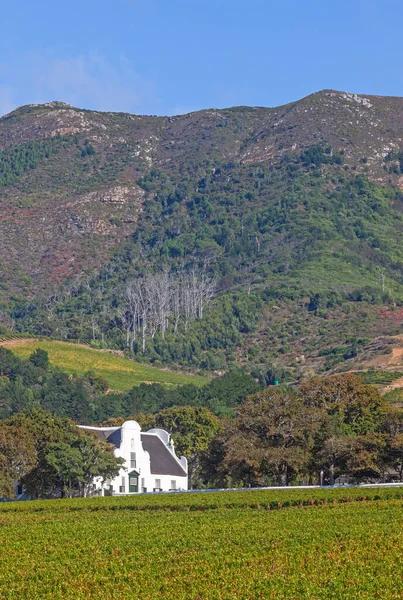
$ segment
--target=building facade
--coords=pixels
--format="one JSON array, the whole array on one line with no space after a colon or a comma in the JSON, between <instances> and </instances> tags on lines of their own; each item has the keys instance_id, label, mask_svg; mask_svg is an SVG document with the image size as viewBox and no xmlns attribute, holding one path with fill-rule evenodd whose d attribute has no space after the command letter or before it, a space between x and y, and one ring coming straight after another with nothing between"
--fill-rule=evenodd
<instances>
[{"instance_id":1,"label":"building facade","mask_svg":"<svg viewBox=\"0 0 403 600\"><path fill-rule=\"evenodd\" d=\"M115 456L125 459L118 476L114 479L103 482L99 479L95 479L93 493L100 495L123 495L150 492L188 490L188 472L187 459L183 457L178 458L175 453L174 446L169 433L161 429L152 429L143 433L137 421L127 421L120 427L100 427L80 426L82 429L93 432L103 439L114 445Z\"/></svg>"}]
</instances>

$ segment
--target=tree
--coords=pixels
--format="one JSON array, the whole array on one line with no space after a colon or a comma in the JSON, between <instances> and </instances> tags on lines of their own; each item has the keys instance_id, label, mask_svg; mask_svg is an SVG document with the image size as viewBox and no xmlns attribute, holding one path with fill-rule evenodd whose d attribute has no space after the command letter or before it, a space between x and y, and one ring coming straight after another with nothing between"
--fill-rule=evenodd
<instances>
[{"instance_id":1,"label":"tree","mask_svg":"<svg viewBox=\"0 0 403 600\"><path fill-rule=\"evenodd\" d=\"M346 435L355 434L363 434L377 429L382 421L385 409L385 402L375 386L364 384L359 376L350 374L321 378L317 377L302 383L298 389L306 406L324 408L329 415L334 415L339 421L342 433Z\"/></svg>"},{"instance_id":2,"label":"tree","mask_svg":"<svg viewBox=\"0 0 403 600\"><path fill-rule=\"evenodd\" d=\"M384 421L382 425L382 431L387 435L387 442L386 457L389 466L397 471L399 475L399 480L403 482L403 410L398 406L390 404L385 412Z\"/></svg>"},{"instance_id":3,"label":"tree","mask_svg":"<svg viewBox=\"0 0 403 600\"><path fill-rule=\"evenodd\" d=\"M189 482L191 487L199 485L199 472L200 460L202 453L206 451L210 442L219 430L220 426L219 419L206 408L202 407L181 406L164 409L155 415L149 416L143 421L142 425L150 427L156 427L166 429L172 436L177 455L184 455L188 460L188 468Z\"/></svg>"},{"instance_id":4,"label":"tree","mask_svg":"<svg viewBox=\"0 0 403 600\"><path fill-rule=\"evenodd\" d=\"M203 484L210 488L226 488L230 480L226 466L224 462L229 428L227 426L227 420L224 419L218 432L211 440L206 450L201 453L200 458L200 463L199 467L201 480Z\"/></svg>"},{"instance_id":5,"label":"tree","mask_svg":"<svg viewBox=\"0 0 403 600\"><path fill-rule=\"evenodd\" d=\"M41 409L35 409L26 413L18 413L6 422L14 427L17 431L23 432L28 431L33 441L34 451L34 461L30 468L25 471L20 480L26 489L28 494L34 497L45 497L54 495L55 489L55 474L53 470L46 461L46 455L51 445L55 443L68 443L72 441L80 431L72 422L67 419L58 418L50 413Z\"/></svg>"},{"instance_id":6,"label":"tree","mask_svg":"<svg viewBox=\"0 0 403 600\"><path fill-rule=\"evenodd\" d=\"M58 368L54 368L49 376L44 380L41 390L41 403L43 407L61 416L71 418L80 423L84 423L89 422L91 415L90 396L89 391L90 386L85 378L72 378L66 373Z\"/></svg>"},{"instance_id":7,"label":"tree","mask_svg":"<svg viewBox=\"0 0 403 600\"><path fill-rule=\"evenodd\" d=\"M51 444L45 458L50 467L54 470L63 495L70 495L74 491L78 491L81 496L86 497L90 492L94 477L100 477L103 482L107 479L111 479L117 476L124 459L114 457L112 446L88 434L82 433L68 443Z\"/></svg>"},{"instance_id":8,"label":"tree","mask_svg":"<svg viewBox=\"0 0 403 600\"><path fill-rule=\"evenodd\" d=\"M35 465L35 451L34 440L29 431L25 428L16 427L5 422L3 422L0 428L0 498L4 496L14 497L15 482L20 481L25 474Z\"/></svg>"},{"instance_id":9,"label":"tree","mask_svg":"<svg viewBox=\"0 0 403 600\"><path fill-rule=\"evenodd\" d=\"M78 479L80 495L85 497L89 494L94 477L100 477L103 483L108 479L114 478L119 475L119 471L124 462L124 458L115 458L112 445L107 442L103 442L97 438L87 434L83 434L72 441L71 445L73 449L78 451L80 458L81 470L81 474Z\"/></svg>"},{"instance_id":10,"label":"tree","mask_svg":"<svg viewBox=\"0 0 403 600\"><path fill-rule=\"evenodd\" d=\"M45 457L47 464L52 468L54 472L61 490L62 497L66 496L71 497L74 488L78 488L78 484L83 473L81 457L79 450L68 443L61 442L59 443L51 444Z\"/></svg>"},{"instance_id":11,"label":"tree","mask_svg":"<svg viewBox=\"0 0 403 600\"><path fill-rule=\"evenodd\" d=\"M73 491L83 496L88 495L94 477L99 477L103 480L117 476L123 460L115 457L112 446L81 430L68 419L59 418L41 409L37 409L26 413L19 413L4 423L0 429L0 495L9 493L14 482L18 480L32 497L55 497L61 489L63 495L70 495Z\"/></svg>"},{"instance_id":12,"label":"tree","mask_svg":"<svg viewBox=\"0 0 403 600\"><path fill-rule=\"evenodd\" d=\"M46 371L48 369L49 365L49 360L48 353L45 351L39 348L38 348L30 355L29 360L33 365Z\"/></svg>"},{"instance_id":13,"label":"tree","mask_svg":"<svg viewBox=\"0 0 403 600\"><path fill-rule=\"evenodd\" d=\"M311 458L312 469L317 473L323 469L326 473L331 486L338 475L345 474L356 478L373 477L382 470L382 454L384 450L384 439L375 433L380 429L385 413L385 402L375 387L363 383L361 377L351 374L321 378L317 377L302 383L298 389L305 406L324 411L322 426L317 435Z\"/></svg>"},{"instance_id":14,"label":"tree","mask_svg":"<svg viewBox=\"0 0 403 600\"><path fill-rule=\"evenodd\" d=\"M320 412L310 407L305 406L297 392L290 388L268 388L249 397L236 411L236 419L227 423L231 429L227 441L224 463L233 481L248 485L261 485L272 479L281 485L288 485L289 481L298 474L307 473L310 451L314 443L314 436L321 424Z\"/></svg>"},{"instance_id":15,"label":"tree","mask_svg":"<svg viewBox=\"0 0 403 600\"><path fill-rule=\"evenodd\" d=\"M170 276L166 270L161 273L149 274L128 283L123 291L123 305L120 311L120 319L126 330L126 344L132 351L138 334L141 333L141 342L142 352L145 353L147 337L154 338L159 329L163 341L171 319L173 316L173 330L175 335L177 331L179 322L183 316L185 329L190 321L197 319L202 319L204 310L214 296L216 285L215 280L203 273L198 273L194 270L189 273Z\"/></svg>"},{"instance_id":16,"label":"tree","mask_svg":"<svg viewBox=\"0 0 403 600\"><path fill-rule=\"evenodd\" d=\"M388 455L391 466L397 470L399 474L399 480L403 482L403 432L395 435L389 441Z\"/></svg>"},{"instance_id":17,"label":"tree","mask_svg":"<svg viewBox=\"0 0 403 600\"><path fill-rule=\"evenodd\" d=\"M308 306L308 310L312 312L326 306L326 302L319 293L317 293L311 297Z\"/></svg>"},{"instance_id":18,"label":"tree","mask_svg":"<svg viewBox=\"0 0 403 600\"><path fill-rule=\"evenodd\" d=\"M22 366L22 361L18 357L14 355L12 351L4 347L0 346L0 376L6 376L12 380L20 373Z\"/></svg>"},{"instance_id":19,"label":"tree","mask_svg":"<svg viewBox=\"0 0 403 600\"><path fill-rule=\"evenodd\" d=\"M203 401L208 403L209 408L216 412L219 407L234 407L238 405L249 395L255 393L261 389L260 385L256 383L254 378L240 370L234 370L214 379L200 390L200 396Z\"/></svg>"},{"instance_id":20,"label":"tree","mask_svg":"<svg viewBox=\"0 0 403 600\"><path fill-rule=\"evenodd\" d=\"M323 436L322 441L323 442L315 456L315 465L317 470L322 469L327 474L329 484L333 486L337 476L347 472L347 459L353 454L355 450L354 438L350 436L339 436L334 434L327 437Z\"/></svg>"},{"instance_id":21,"label":"tree","mask_svg":"<svg viewBox=\"0 0 403 600\"><path fill-rule=\"evenodd\" d=\"M284 382L287 376L287 371L283 367L276 365L271 364L267 368L267 369L262 372L259 372L258 375L259 383L263 386L271 386L280 383Z\"/></svg>"},{"instance_id":22,"label":"tree","mask_svg":"<svg viewBox=\"0 0 403 600\"><path fill-rule=\"evenodd\" d=\"M386 436L380 433L370 432L359 436L349 435L332 436L325 439L322 447L318 456L324 460L321 464L320 459L316 464L318 468L320 465L328 476L329 485L333 485L336 478L341 475L345 475L357 481L366 480L377 480L384 475L387 464L385 452L387 443Z\"/></svg>"},{"instance_id":23,"label":"tree","mask_svg":"<svg viewBox=\"0 0 403 600\"><path fill-rule=\"evenodd\" d=\"M346 469L350 476L354 477L358 481L371 479L379 481L379 479L383 480L386 467L385 452L387 445L387 440L385 434L373 432L369 432L363 435L359 435L353 438L353 450L347 458L346 465Z\"/></svg>"}]
</instances>

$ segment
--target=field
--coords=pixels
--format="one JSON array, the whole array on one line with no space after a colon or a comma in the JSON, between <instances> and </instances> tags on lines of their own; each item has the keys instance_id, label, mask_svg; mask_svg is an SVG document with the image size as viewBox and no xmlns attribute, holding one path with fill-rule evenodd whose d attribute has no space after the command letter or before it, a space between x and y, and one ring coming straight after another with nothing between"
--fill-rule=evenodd
<instances>
[{"instance_id":1,"label":"field","mask_svg":"<svg viewBox=\"0 0 403 600\"><path fill-rule=\"evenodd\" d=\"M190 383L197 385L203 385L207 380L206 378L158 369L125 358L114 354L71 343L57 341L29 340L10 340L2 343L21 358L27 358L36 348L40 348L48 352L50 363L61 368L71 374L81 375L88 371L92 370L106 379L111 389L118 391L125 391L144 382L149 383L159 383L169 385L180 385Z\"/></svg>"},{"instance_id":2,"label":"field","mask_svg":"<svg viewBox=\"0 0 403 600\"><path fill-rule=\"evenodd\" d=\"M362 489L262 491L69 500L43 501L0 505L0 599L132 598L176 600L289 599L293 600L403 598L403 516L402 507L403 489Z\"/></svg>"}]
</instances>

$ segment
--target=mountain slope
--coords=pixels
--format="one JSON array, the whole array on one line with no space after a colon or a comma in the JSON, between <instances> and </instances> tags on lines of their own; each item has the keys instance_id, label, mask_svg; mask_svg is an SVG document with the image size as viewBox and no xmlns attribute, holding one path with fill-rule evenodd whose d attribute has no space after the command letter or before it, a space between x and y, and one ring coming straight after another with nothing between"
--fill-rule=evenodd
<instances>
[{"instance_id":1,"label":"mountain slope","mask_svg":"<svg viewBox=\"0 0 403 600\"><path fill-rule=\"evenodd\" d=\"M160 370L128 360L121 356L79 345L65 342L29 339L25 340L20 339L0 342L0 346L4 346L13 351L16 356L26 359L38 348L48 353L50 364L60 368L71 375L81 376L90 371L104 378L109 385L111 390L118 391L126 391L143 383L157 383L171 386L188 384L201 385L209 381L200 377L164 370Z\"/></svg>"},{"instance_id":2,"label":"mountain slope","mask_svg":"<svg viewBox=\"0 0 403 600\"><path fill-rule=\"evenodd\" d=\"M179 117L161 118L78 110L62 103L23 107L0 119L0 147L3 169L8 164L13 175L0 189L0 231L3 263L13 267L9 275L17 288L28 286L22 275L31 278L34 289L47 288L86 268L102 264L110 249L135 230L139 214L148 197L137 181L154 169L161 170L177 183L184 175L209 173L217 161L227 162L232 160L241 165L260 164L267 166L277 164L289 152L296 153L322 141L343 153L346 166L368 174L375 181L400 185L403 180L400 174L389 175L384 169L384 157L388 152L401 150L403 135L403 100L399 98L366 97L331 91L324 91L288 105L274 109L240 107L226 110L208 110ZM45 141L50 139L54 142L53 154L40 155L34 167L28 162L25 168L9 157L18 149L35 158Z\"/></svg>"},{"instance_id":3,"label":"mountain slope","mask_svg":"<svg viewBox=\"0 0 403 600\"><path fill-rule=\"evenodd\" d=\"M372 335L399 333L400 324L382 317L381 309L373 308L384 303L399 304L403 297L403 251L400 243L403 225L403 98L364 96L326 90L293 103L273 109L240 107L222 110L211 109L176 117L148 117L80 110L58 102L24 107L0 119L0 285L5 325L12 322L20 329L66 337L102 338L119 347L124 346L119 315L122 309L121 294L126 281L150 272L204 269L217 279L219 296L203 321L173 335L170 330L166 341L151 337L147 349L150 359L216 368L244 360L245 352L254 365L275 360L289 367L304 350L303 339L288 359L268 347L267 312L276 323L276 304L291 328L307 314L307 331L328 312L340 313L334 324L345 322L342 316L348 310L358 316L365 304ZM348 353L354 333L342 327L332 339ZM312 356L312 369L329 368L330 360ZM265 350L248 350L257 331ZM331 351L325 335L307 337ZM301 309L289 307L288 302L298 302ZM186 349L190 338L194 340L192 349Z\"/></svg>"}]
</instances>

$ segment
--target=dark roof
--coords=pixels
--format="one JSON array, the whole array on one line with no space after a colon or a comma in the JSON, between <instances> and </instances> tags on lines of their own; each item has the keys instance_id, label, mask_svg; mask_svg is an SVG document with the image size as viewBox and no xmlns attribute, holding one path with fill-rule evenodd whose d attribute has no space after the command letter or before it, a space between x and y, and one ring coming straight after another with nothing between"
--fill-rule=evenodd
<instances>
[{"instance_id":1,"label":"dark roof","mask_svg":"<svg viewBox=\"0 0 403 600\"><path fill-rule=\"evenodd\" d=\"M151 474L160 475L168 475L186 477L187 473L160 438L155 434L141 433L141 439L144 450L148 452L150 456L150 466Z\"/></svg>"},{"instance_id":2,"label":"dark roof","mask_svg":"<svg viewBox=\"0 0 403 600\"><path fill-rule=\"evenodd\" d=\"M96 429L88 428L88 429L84 426L82 426L83 429L94 433L97 437L103 441L107 441L113 444L116 448L120 448L121 436L121 428L116 428L112 430L110 429Z\"/></svg>"},{"instance_id":3,"label":"dark roof","mask_svg":"<svg viewBox=\"0 0 403 600\"><path fill-rule=\"evenodd\" d=\"M115 445L116 448L120 448L121 440L121 428L119 428L114 431L107 437L107 441Z\"/></svg>"}]
</instances>

